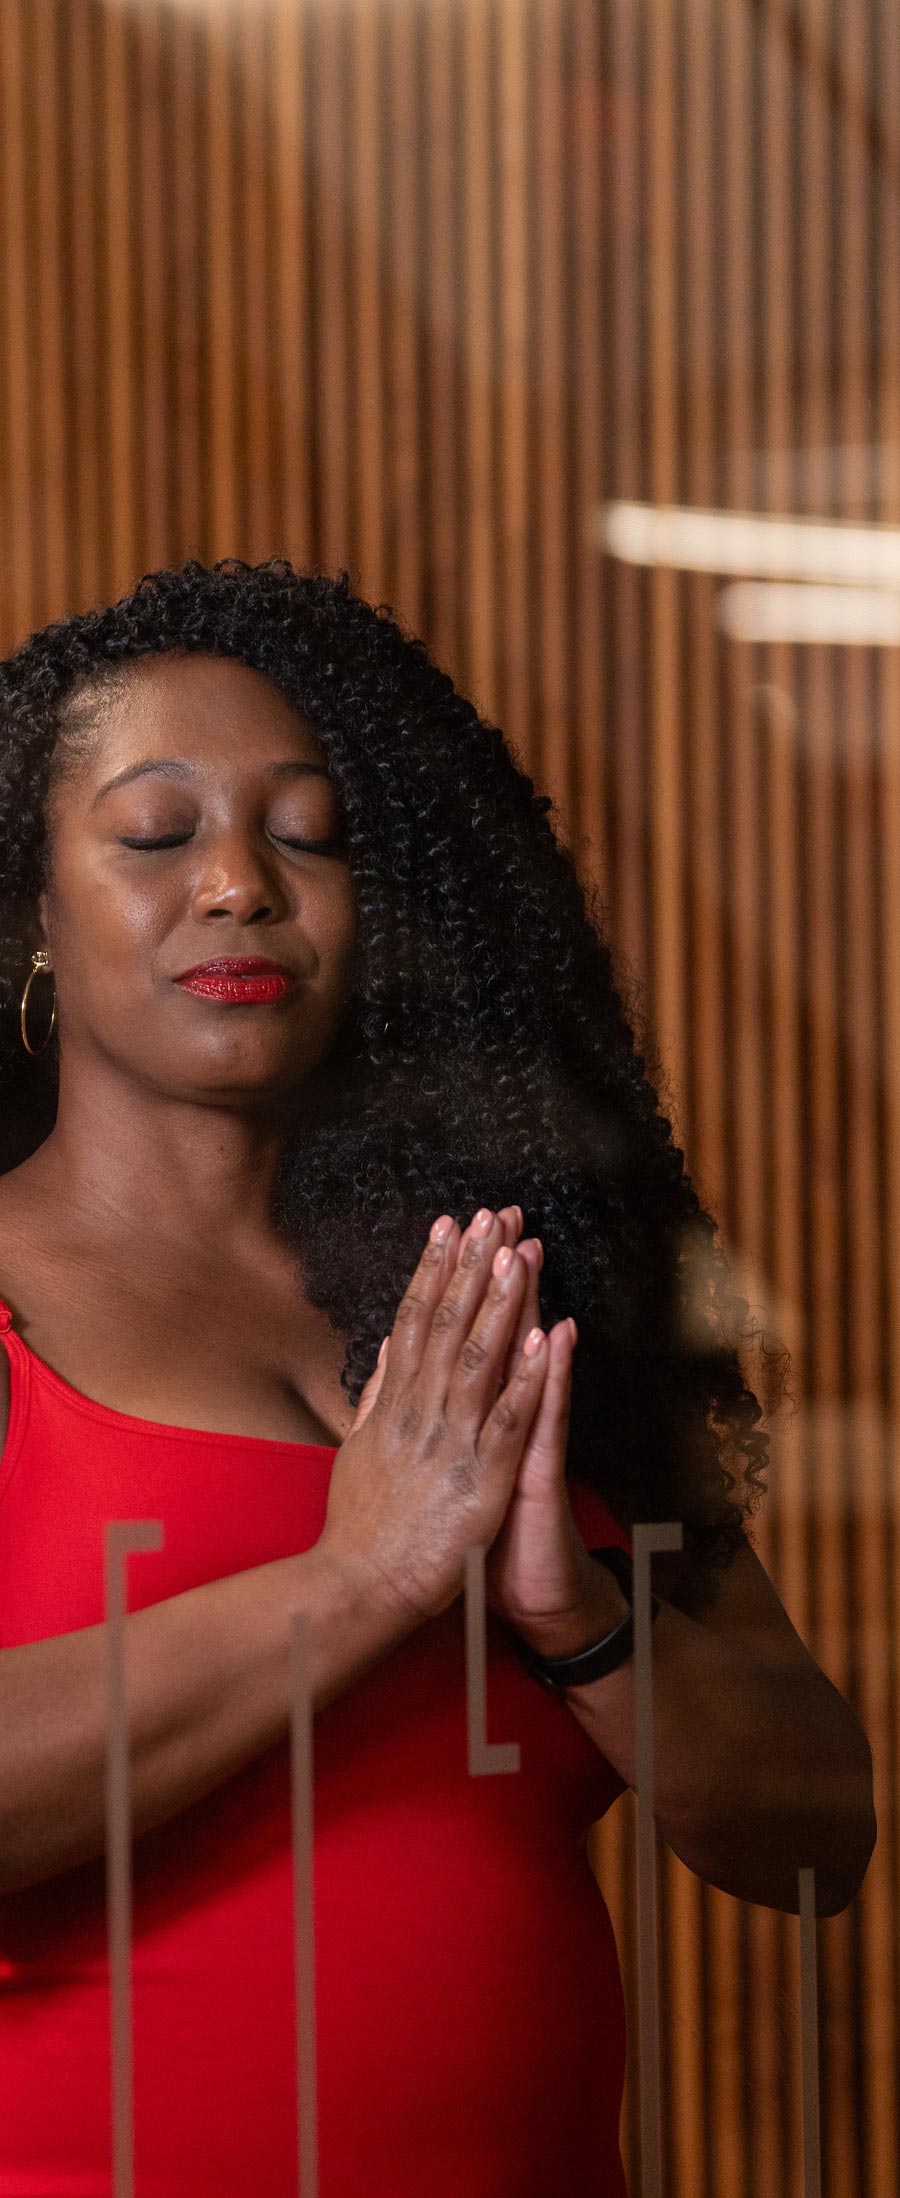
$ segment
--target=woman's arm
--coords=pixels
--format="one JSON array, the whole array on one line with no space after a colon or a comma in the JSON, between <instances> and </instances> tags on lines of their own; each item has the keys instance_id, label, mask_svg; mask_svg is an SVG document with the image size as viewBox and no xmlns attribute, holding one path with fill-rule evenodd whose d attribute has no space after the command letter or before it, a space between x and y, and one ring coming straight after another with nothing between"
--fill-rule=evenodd
<instances>
[{"instance_id":1,"label":"woman's arm","mask_svg":"<svg viewBox=\"0 0 900 2198\"><path fill-rule=\"evenodd\" d=\"M337 1567L317 1544L308 1551L209 1582L124 1616L126 1698L129 1740L131 1833L135 1836L165 1823L289 1733L291 1708L291 1625L294 1612L303 1614L310 1636L310 1692L315 1712L356 1683L401 1637L399 1618L383 1610L350 1565ZM14 1892L97 1857L105 1850L108 1729L108 1638L106 1621L69 1633L0 1650L0 1893Z\"/></svg>"},{"instance_id":2,"label":"woman's arm","mask_svg":"<svg viewBox=\"0 0 900 2198\"><path fill-rule=\"evenodd\" d=\"M859 1720L804 1647L757 1556L746 1541L721 1583L715 1604L695 1618L664 1602L652 1630L655 1816L665 1841L692 1871L733 1896L797 1913L799 1868L815 1869L817 1912L835 1914L852 1902L863 1880L876 1839L871 1752ZM634 1666L631 1660L602 1679L566 1690L565 1700L598 1747L630 1786L635 1781ZM606 1569L594 1564L596 1600L561 1631L528 1633L532 1645L550 1656L572 1653L617 1624L628 1606Z\"/></svg>"}]
</instances>

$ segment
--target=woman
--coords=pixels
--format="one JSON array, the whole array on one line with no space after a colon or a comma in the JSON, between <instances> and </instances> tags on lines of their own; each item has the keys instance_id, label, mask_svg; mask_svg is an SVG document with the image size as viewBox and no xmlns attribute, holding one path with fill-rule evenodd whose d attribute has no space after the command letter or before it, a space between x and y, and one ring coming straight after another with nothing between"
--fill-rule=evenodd
<instances>
[{"instance_id":1,"label":"woman","mask_svg":"<svg viewBox=\"0 0 900 2198\"><path fill-rule=\"evenodd\" d=\"M659 1567L654 1645L657 1822L686 1864L739 1897L795 1909L798 1868L813 1865L823 1914L854 1898L874 1843L869 1752L857 1720L801 1646L746 1536L767 1447L738 1356L725 1266L626 1022L599 927L529 777L416 641L334 579L233 562L149 575L128 600L37 634L0 668L0 818L6 898L0 1285L8 1411L0 1476L1 2187L23 2198L109 2190L108 2005L105 1956L103 1527L108 1518L161 1518L164 1547L129 1559L126 1650L133 1826L135 2164L141 2198L294 2192L296 2175L288 1648L292 1612L308 1620L314 1708L317 2050L321 2195L611 2198L621 2192L622 1997L610 1926L584 1850L589 1827L634 1775L627 1566L588 1550L626 1550L635 1519L681 1520L684 1550ZM521 1741L519 1775L475 1780L467 1772L463 1588L467 1548L486 1549L489 1738ZM568 1659L612 1635L603 1675L549 1690L526 1658ZM231 958L279 965L257 977L189 972Z\"/></svg>"}]
</instances>

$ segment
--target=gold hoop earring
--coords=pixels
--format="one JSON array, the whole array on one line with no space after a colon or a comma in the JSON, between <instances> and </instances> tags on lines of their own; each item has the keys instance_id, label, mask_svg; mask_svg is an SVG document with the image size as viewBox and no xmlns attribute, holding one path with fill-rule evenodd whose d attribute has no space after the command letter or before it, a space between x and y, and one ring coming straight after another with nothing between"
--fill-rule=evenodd
<instances>
[{"instance_id":1,"label":"gold hoop earring","mask_svg":"<svg viewBox=\"0 0 900 2198\"><path fill-rule=\"evenodd\" d=\"M54 1029L56 1020L56 999L54 986L54 1000L50 1023L43 1045L36 1048L29 1043L26 1027L26 1013L28 993L35 976L41 972L51 973L48 953L43 950L36 950L32 955L32 968L27 980L21 997L20 1014L22 1037L25 1048L32 1054L41 1054L48 1043Z\"/></svg>"}]
</instances>

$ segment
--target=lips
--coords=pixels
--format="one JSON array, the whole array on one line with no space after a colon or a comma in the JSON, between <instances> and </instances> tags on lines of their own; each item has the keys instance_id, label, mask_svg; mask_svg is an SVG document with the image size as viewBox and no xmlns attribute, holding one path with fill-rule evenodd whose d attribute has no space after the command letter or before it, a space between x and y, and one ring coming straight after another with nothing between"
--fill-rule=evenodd
<instances>
[{"instance_id":1,"label":"lips","mask_svg":"<svg viewBox=\"0 0 900 2198\"><path fill-rule=\"evenodd\" d=\"M206 978L238 978L271 974L289 977L293 974L286 966L275 960L259 958L217 958L191 968L181 974L173 981L180 982L199 977Z\"/></svg>"},{"instance_id":2,"label":"lips","mask_svg":"<svg viewBox=\"0 0 900 2198\"><path fill-rule=\"evenodd\" d=\"M223 957L189 970L173 981L186 993L225 1006L275 1005L290 993L295 983L294 974L282 965L265 958L227 958Z\"/></svg>"}]
</instances>

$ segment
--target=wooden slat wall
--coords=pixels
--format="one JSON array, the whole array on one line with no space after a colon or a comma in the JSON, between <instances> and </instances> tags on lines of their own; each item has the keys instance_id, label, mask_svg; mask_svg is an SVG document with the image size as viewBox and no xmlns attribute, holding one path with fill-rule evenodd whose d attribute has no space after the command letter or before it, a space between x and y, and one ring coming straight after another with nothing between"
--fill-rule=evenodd
<instances>
[{"instance_id":1,"label":"wooden slat wall","mask_svg":"<svg viewBox=\"0 0 900 2198\"><path fill-rule=\"evenodd\" d=\"M599 548L595 514L615 498L900 522L900 17L876 0L562 0L0 0L0 648L53 616L113 597L154 564L233 553L350 567L367 595L392 601L555 793L587 874L600 878L623 971L640 979L668 1071L680 1136L737 1259L751 1303L792 1350L800 1411L780 1437L760 1544L791 1613L825 1667L860 1705L874 1742L881 1832L866 1888L852 1912L819 1925L824 2189L835 2198L894 2198L899 2187L900 1961L898 1954L897 1419L900 1379L900 661L897 651L737 644L716 628L716 580L618 564ZM791 2198L802 2187L796 1922L713 1893L667 1855L661 1862L666 2164L671 2198ZM625 1800L595 1835L592 1852L633 1975L633 1821ZM636 2086L631 2072L623 2135L637 2189Z\"/></svg>"}]
</instances>

